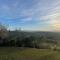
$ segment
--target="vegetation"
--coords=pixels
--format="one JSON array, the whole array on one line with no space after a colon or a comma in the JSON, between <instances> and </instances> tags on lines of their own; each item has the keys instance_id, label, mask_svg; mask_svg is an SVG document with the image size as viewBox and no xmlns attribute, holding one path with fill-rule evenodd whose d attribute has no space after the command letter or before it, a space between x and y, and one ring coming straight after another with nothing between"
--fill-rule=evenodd
<instances>
[{"instance_id":1,"label":"vegetation","mask_svg":"<svg viewBox=\"0 0 60 60\"><path fill-rule=\"evenodd\" d=\"M59 38L60 34L60 33L56 32L28 32L19 30L11 31L7 30L7 28L5 26L1 25L0 26L0 60L60 60L60 56L59 58L60 52L60 36Z\"/></svg>"},{"instance_id":2,"label":"vegetation","mask_svg":"<svg viewBox=\"0 0 60 60\"><path fill-rule=\"evenodd\" d=\"M55 51L47 49L42 49L28 48L24 48L20 47L22 48L18 47L0 47L0 60L60 60L60 52L59 51Z\"/></svg>"},{"instance_id":3,"label":"vegetation","mask_svg":"<svg viewBox=\"0 0 60 60\"><path fill-rule=\"evenodd\" d=\"M59 33L47 32L27 32L19 30L11 31L7 30L7 28L5 26L1 25L0 26L0 46L3 47L25 47L36 48L45 49L56 48L58 46L59 48L59 44L60 40L59 42L60 37L59 36L58 37Z\"/></svg>"}]
</instances>

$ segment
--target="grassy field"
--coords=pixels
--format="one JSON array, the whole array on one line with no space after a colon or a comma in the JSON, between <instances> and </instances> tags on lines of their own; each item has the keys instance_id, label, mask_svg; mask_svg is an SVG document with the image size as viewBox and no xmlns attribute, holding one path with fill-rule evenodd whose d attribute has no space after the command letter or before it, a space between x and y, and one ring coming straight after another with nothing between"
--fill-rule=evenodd
<instances>
[{"instance_id":1,"label":"grassy field","mask_svg":"<svg viewBox=\"0 0 60 60\"><path fill-rule=\"evenodd\" d=\"M13 48L7 47L8 48L4 47L0 47L0 60L60 60L60 52L59 51L55 51L46 49L41 49L27 48L17 48L11 47Z\"/></svg>"}]
</instances>

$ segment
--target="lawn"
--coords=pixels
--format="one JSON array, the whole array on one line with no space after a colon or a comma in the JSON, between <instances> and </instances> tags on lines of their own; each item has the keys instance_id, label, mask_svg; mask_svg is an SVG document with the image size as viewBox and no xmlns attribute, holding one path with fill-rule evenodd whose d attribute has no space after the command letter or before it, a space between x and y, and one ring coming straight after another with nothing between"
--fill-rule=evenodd
<instances>
[{"instance_id":1,"label":"lawn","mask_svg":"<svg viewBox=\"0 0 60 60\"><path fill-rule=\"evenodd\" d=\"M47 49L42 49L28 48L22 48L16 47L18 48L14 47L16 48L12 47L0 47L0 60L60 60L60 52L59 51L55 51Z\"/></svg>"}]
</instances>

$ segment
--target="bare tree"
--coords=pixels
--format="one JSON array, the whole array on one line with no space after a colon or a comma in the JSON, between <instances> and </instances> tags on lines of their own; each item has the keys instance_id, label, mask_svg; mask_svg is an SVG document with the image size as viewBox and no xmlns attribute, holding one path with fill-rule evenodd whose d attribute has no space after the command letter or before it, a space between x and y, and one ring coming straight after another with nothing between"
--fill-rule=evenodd
<instances>
[{"instance_id":1,"label":"bare tree","mask_svg":"<svg viewBox=\"0 0 60 60\"><path fill-rule=\"evenodd\" d=\"M7 30L6 26L5 26L1 24L0 25L0 38L2 38L2 39L8 36L7 31Z\"/></svg>"}]
</instances>

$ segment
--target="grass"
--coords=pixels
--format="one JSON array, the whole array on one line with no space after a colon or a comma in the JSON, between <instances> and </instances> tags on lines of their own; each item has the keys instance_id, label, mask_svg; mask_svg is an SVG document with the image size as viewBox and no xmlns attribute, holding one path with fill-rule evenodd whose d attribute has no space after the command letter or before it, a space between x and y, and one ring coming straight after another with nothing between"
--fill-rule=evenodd
<instances>
[{"instance_id":1,"label":"grass","mask_svg":"<svg viewBox=\"0 0 60 60\"><path fill-rule=\"evenodd\" d=\"M55 51L47 49L42 49L28 48L20 48L16 47L18 48L10 47L0 47L0 60L60 60L60 52L59 51Z\"/></svg>"}]
</instances>

